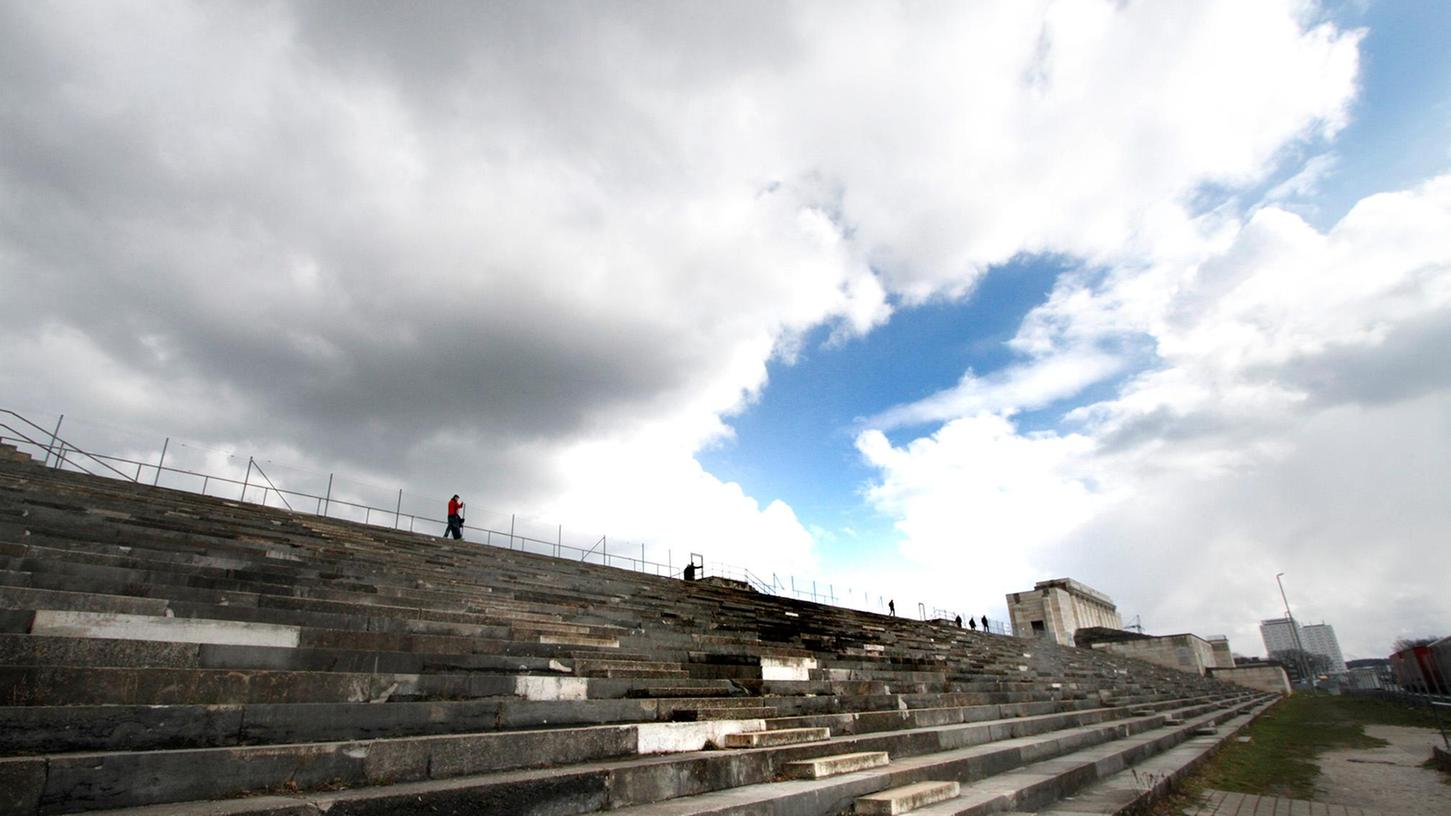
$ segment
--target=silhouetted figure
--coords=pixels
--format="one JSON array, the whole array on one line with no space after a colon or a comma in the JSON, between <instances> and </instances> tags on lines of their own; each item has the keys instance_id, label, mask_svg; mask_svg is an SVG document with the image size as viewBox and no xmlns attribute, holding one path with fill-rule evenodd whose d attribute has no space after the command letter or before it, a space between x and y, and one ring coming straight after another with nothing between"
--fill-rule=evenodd
<instances>
[{"instance_id":1,"label":"silhouetted figure","mask_svg":"<svg viewBox=\"0 0 1451 816\"><path fill-rule=\"evenodd\" d=\"M972 630L976 631L977 627L977 623L975 619L969 618L969 625Z\"/></svg>"},{"instance_id":2,"label":"silhouetted figure","mask_svg":"<svg viewBox=\"0 0 1451 816\"><path fill-rule=\"evenodd\" d=\"M960 614L955 616L955 623L958 628L962 628L962 618Z\"/></svg>"},{"instance_id":3,"label":"silhouetted figure","mask_svg":"<svg viewBox=\"0 0 1451 816\"><path fill-rule=\"evenodd\" d=\"M696 567L693 563L689 563L684 570L684 581L692 581L696 580Z\"/></svg>"},{"instance_id":4,"label":"silhouetted figure","mask_svg":"<svg viewBox=\"0 0 1451 816\"><path fill-rule=\"evenodd\" d=\"M983 615L981 619L982 627L983 632L989 632L989 621L987 616Z\"/></svg>"},{"instance_id":5,"label":"silhouetted figure","mask_svg":"<svg viewBox=\"0 0 1451 816\"><path fill-rule=\"evenodd\" d=\"M455 493L448 503L448 521L444 537L452 536L456 541L462 538L461 529L464 521L462 514L465 505Z\"/></svg>"},{"instance_id":6,"label":"silhouetted figure","mask_svg":"<svg viewBox=\"0 0 1451 816\"><path fill-rule=\"evenodd\" d=\"M889 616L895 617L895 605L894 600L889 599L888 604Z\"/></svg>"}]
</instances>

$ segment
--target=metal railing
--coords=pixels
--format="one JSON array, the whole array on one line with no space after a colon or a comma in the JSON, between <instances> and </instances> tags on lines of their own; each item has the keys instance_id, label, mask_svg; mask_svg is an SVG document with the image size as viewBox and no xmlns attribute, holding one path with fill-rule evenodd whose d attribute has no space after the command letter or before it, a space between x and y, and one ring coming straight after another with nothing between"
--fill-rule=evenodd
<instances>
[{"instance_id":1,"label":"metal railing","mask_svg":"<svg viewBox=\"0 0 1451 816\"><path fill-rule=\"evenodd\" d=\"M363 524L402 530L418 533L420 525L436 525L441 532L447 520L431 515L403 511L403 489L392 509L335 496L333 474L328 474L327 488L323 495L278 487L251 455L242 479L165 464L172 439L167 436L156 463L82 449L59 435L65 416L60 415L54 428L48 429L12 410L0 408L0 441L30 448L42 456L42 465L142 484L160 485L163 475L170 477L168 487L220 498L217 489L236 489L235 500L270 506L277 504L290 511L323 517L360 516ZM684 566L675 567L671 558L664 562L648 559L644 542L639 543L639 555L633 553L634 544L615 544L613 552L607 536L602 536L589 547L577 547L563 542L563 525L557 525L554 541L526 535L515 530L516 514L509 515L509 530L464 523L461 528L474 534L467 539L485 545L613 567L665 577L680 577ZM697 576L713 575L743 582L762 594L878 612L886 610L886 596L846 589L840 595L833 583L798 584L795 576L772 573L769 581L745 567L716 562ZM993 629L1010 634L998 621ZM919 604L922 619L926 620L925 605ZM251 480L255 471L261 481ZM950 620L953 615L937 615Z\"/></svg>"}]
</instances>

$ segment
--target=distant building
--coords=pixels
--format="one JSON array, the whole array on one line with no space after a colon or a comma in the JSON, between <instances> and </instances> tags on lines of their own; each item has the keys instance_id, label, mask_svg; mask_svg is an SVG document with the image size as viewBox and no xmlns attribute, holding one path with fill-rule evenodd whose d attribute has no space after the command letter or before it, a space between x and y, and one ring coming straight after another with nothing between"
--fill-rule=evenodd
<instances>
[{"instance_id":1,"label":"distant building","mask_svg":"<svg viewBox=\"0 0 1451 816\"><path fill-rule=\"evenodd\" d=\"M1384 658L1372 658L1346 661L1348 675L1347 682L1350 688L1361 689L1371 689L1390 688L1394 683L1394 677L1391 667L1391 660Z\"/></svg>"},{"instance_id":2,"label":"distant building","mask_svg":"<svg viewBox=\"0 0 1451 816\"><path fill-rule=\"evenodd\" d=\"M1300 629L1297 624L1292 626L1292 620L1285 618L1261 620L1260 629L1267 655L1272 656L1277 652L1300 649L1303 638L1297 640L1295 631Z\"/></svg>"},{"instance_id":3,"label":"distant building","mask_svg":"<svg viewBox=\"0 0 1451 816\"><path fill-rule=\"evenodd\" d=\"M1260 627L1262 637L1268 655L1272 656L1277 652L1301 649L1307 653L1321 655L1329 662L1328 673L1345 673L1346 667L1333 627L1325 623L1302 626L1286 618L1262 620Z\"/></svg>"},{"instance_id":4,"label":"distant building","mask_svg":"<svg viewBox=\"0 0 1451 816\"><path fill-rule=\"evenodd\" d=\"M1301 636L1305 651L1324 656L1330 660L1329 673L1345 673L1347 668L1332 625L1323 623L1301 626Z\"/></svg>"},{"instance_id":5,"label":"distant building","mask_svg":"<svg viewBox=\"0 0 1451 816\"><path fill-rule=\"evenodd\" d=\"M1060 578L1037 582L1033 590L1011 593L1006 598L1013 630L1016 635L1048 638L1062 645L1075 645L1074 634L1080 628L1102 627L1122 630L1122 621L1114 603L1108 596L1072 579Z\"/></svg>"}]
</instances>

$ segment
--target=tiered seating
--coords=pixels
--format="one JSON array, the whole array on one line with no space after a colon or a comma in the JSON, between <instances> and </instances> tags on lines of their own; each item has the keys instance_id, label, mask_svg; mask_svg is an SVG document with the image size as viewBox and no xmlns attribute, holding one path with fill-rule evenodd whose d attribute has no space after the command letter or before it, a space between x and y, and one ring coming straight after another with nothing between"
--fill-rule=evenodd
<instances>
[{"instance_id":1,"label":"tiered seating","mask_svg":"<svg viewBox=\"0 0 1451 816\"><path fill-rule=\"evenodd\" d=\"M373 814L418 813L836 813L855 807L861 812L979 813L1035 808L1194 737L1219 722L1238 723L1267 704L1254 692L1108 655L371 527L43 468L0 448L0 813L50 814L121 809L139 813Z\"/></svg>"}]
</instances>

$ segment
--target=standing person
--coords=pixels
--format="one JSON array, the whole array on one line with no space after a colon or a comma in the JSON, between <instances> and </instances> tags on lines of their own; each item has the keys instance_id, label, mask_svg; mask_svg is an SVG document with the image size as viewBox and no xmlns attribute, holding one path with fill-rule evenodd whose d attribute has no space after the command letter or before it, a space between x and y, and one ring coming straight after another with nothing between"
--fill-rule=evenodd
<instances>
[{"instance_id":1,"label":"standing person","mask_svg":"<svg viewBox=\"0 0 1451 816\"><path fill-rule=\"evenodd\" d=\"M889 599L888 604L889 616L895 617L895 604L894 599Z\"/></svg>"},{"instance_id":2,"label":"standing person","mask_svg":"<svg viewBox=\"0 0 1451 816\"><path fill-rule=\"evenodd\" d=\"M955 616L955 623L957 628L962 628L962 618L960 614Z\"/></svg>"},{"instance_id":3,"label":"standing person","mask_svg":"<svg viewBox=\"0 0 1451 816\"><path fill-rule=\"evenodd\" d=\"M464 502L460 501L458 494L454 494L448 503L448 525L443 537L451 535L456 541L462 538L461 529L464 520L462 516L464 508Z\"/></svg>"},{"instance_id":4,"label":"standing person","mask_svg":"<svg viewBox=\"0 0 1451 816\"><path fill-rule=\"evenodd\" d=\"M975 619L969 618L969 624L972 629L975 630L977 629L977 623Z\"/></svg>"},{"instance_id":5,"label":"standing person","mask_svg":"<svg viewBox=\"0 0 1451 816\"><path fill-rule=\"evenodd\" d=\"M989 631L989 620L987 616L983 615L981 619L982 629L985 633Z\"/></svg>"}]
</instances>

